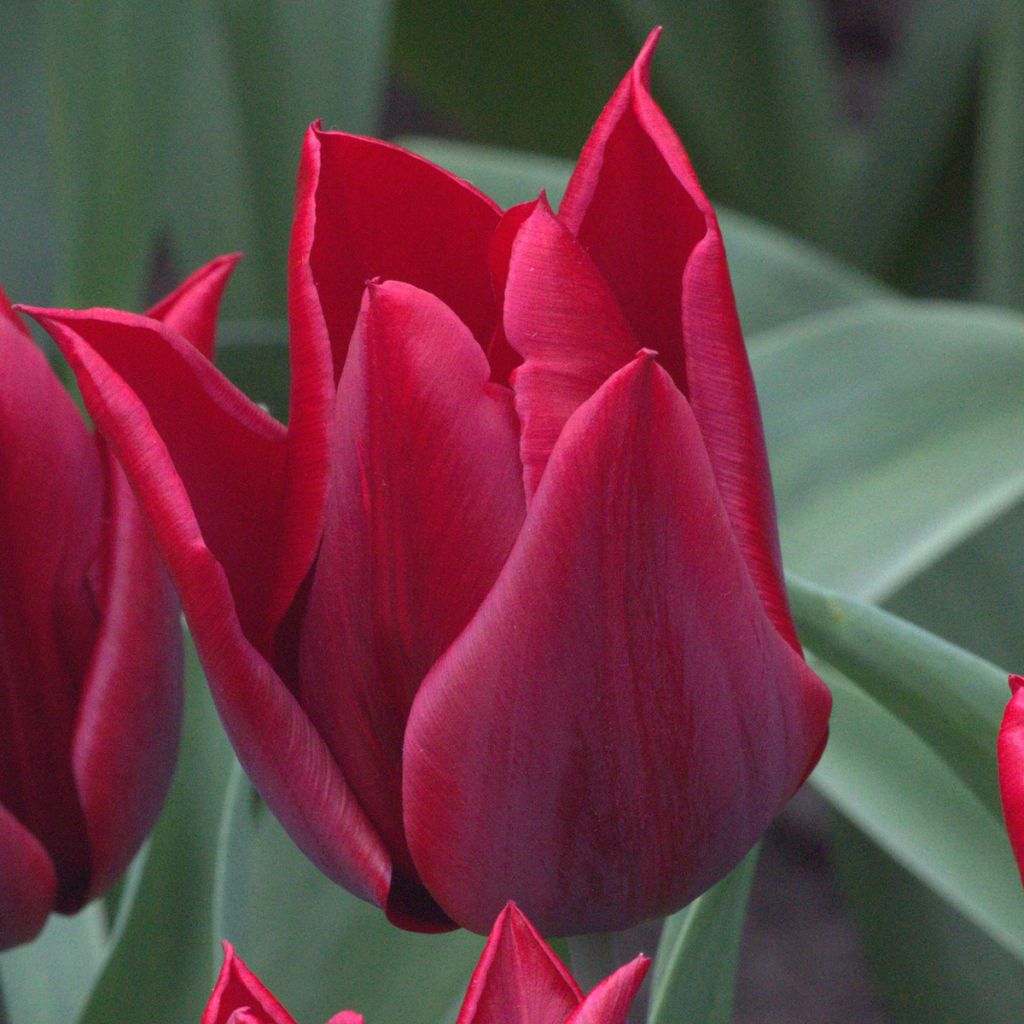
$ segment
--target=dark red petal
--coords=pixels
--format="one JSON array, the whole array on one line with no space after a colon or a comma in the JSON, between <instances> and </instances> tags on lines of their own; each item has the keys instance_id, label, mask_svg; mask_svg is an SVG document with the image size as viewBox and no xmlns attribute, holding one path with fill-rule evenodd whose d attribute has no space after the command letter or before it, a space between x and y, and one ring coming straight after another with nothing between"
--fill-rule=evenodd
<instances>
[{"instance_id":1,"label":"dark red petal","mask_svg":"<svg viewBox=\"0 0 1024 1024\"><path fill-rule=\"evenodd\" d=\"M117 391L128 391L140 408L131 421L131 446L117 453L131 474L130 460L145 461L154 445L165 446L187 493L188 512L198 520L203 542L226 572L234 607L246 636L266 655L270 652L273 633L299 582L280 578L277 565L284 515L287 446L285 428L242 394L192 346L168 328L142 316L103 310L80 312L34 310L34 314L71 359L70 349L81 353L86 347L112 368L119 379Z\"/></svg>"},{"instance_id":2,"label":"dark red petal","mask_svg":"<svg viewBox=\"0 0 1024 1024\"><path fill-rule=\"evenodd\" d=\"M179 606L146 524L117 462L108 454L108 525L104 556L101 624L82 692L72 751L72 764L89 836L93 869L88 898L103 892L124 870L153 826L171 781L177 753L182 709L182 644Z\"/></svg>"},{"instance_id":3,"label":"dark red petal","mask_svg":"<svg viewBox=\"0 0 1024 1024\"><path fill-rule=\"evenodd\" d=\"M998 771L1004 816L1009 838L1024 882L1024 676L1010 676L1011 697L1004 714L998 738Z\"/></svg>"},{"instance_id":4,"label":"dark red petal","mask_svg":"<svg viewBox=\"0 0 1024 1024\"><path fill-rule=\"evenodd\" d=\"M40 931L55 904L57 883L54 867L44 847L7 808L0 804L0 951L30 940Z\"/></svg>"},{"instance_id":5,"label":"dark red petal","mask_svg":"<svg viewBox=\"0 0 1024 1024\"><path fill-rule=\"evenodd\" d=\"M187 340L208 359L213 359L217 314L225 286L240 257L237 253L216 258L190 275L180 286L147 311L147 315L164 323Z\"/></svg>"},{"instance_id":6,"label":"dark red petal","mask_svg":"<svg viewBox=\"0 0 1024 1024\"><path fill-rule=\"evenodd\" d=\"M92 569L100 547L100 523L104 511L103 468L94 443L80 415L42 355L4 299L0 321L0 537L0 708L0 802L45 846L59 876L58 906L62 909L77 905L88 888L91 868L85 825L73 778L70 752L81 686L99 624Z\"/></svg>"},{"instance_id":7,"label":"dark red petal","mask_svg":"<svg viewBox=\"0 0 1024 1024\"><path fill-rule=\"evenodd\" d=\"M379 140L323 130L313 124L303 156L308 165L316 164L316 173L300 172L299 210L312 205L315 228L308 260L330 335L336 378L340 375L366 281L376 278L404 281L435 294L455 311L483 346L488 343L497 319L487 261L489 241L502 211L474 187L416 155Z\"/></svg>"},{"instance_id":8,"label":"dark red petal","mask_svg":"<svg viewBox=\"0 0 1024 1024\"><path fill-rule=\"evenodd\" d=\"M479 931L508 897L516 900L545 934L574 934L616 929L676 910L720 878L743 856L802 779L825 734L830 701L827 689L774 630L761 606L732 534L692 412L665 372L646 355L614 375L567 423L504 570L477 614L424 681L409 717L404 754L404 808L409 847L426 886L455 922Z\"/></svg>"},{"instance_id":9,"label":"dark red petal","mask_svg":"<svg viewBox=\"0 0 1024 1024\"><path fill-rule=\"evenodd\" d=\"M569 1017L566 1024L626 1024L631 1006L650 966L650 959L641 955L619 969L599 984L587 996L584 1001Z\"/></svg>"},{"instance_id":10,"label":"dark red petal","mask_svg":"<svg viewBox=\"0 0 1024 1024\"><path fill-rule=\"evenodd\" d=\"M456 1024L562 1024L582 999L582 994L570 974L515 904L509 902L497 917L478 965L475 970Z\"/></svg>"},{"instance_id":11,"label":"dark red petal","mask_svg":"<svg viewBox=\"0 0 1024 1024\"><path fill-rule=\"evenodd\" d=\"M586 253L541 200L521 227L512 246L505 291L503 315L507 339L525 360L512 374L516 408L521 424L521 457L527 494L532 497L563 427L575 410L613 374L633 358L639 347L613 295Z\"/></svg>"},{"instance_id":12,"label":"dark red petal","mask_svg":"<svg viewBox=\"0 0 1024 1024\"><path fill-rule=\"evenodd\" d=\"M508 391L488 383L488 361L468 330L440 300L407 284L391 282L369 287L338 391L334 456L327 519L302 628L300 700L328 744L364 809L386 842L398 871L418 882L405 846L401 804L401 754L408 708L429 668L471 617L498 575L523 519L524 504L517 450L517 427ZM410 894L392 892L393 908L400 910Z\"/></svg>"},{"instance_id":13,"label":"dark red petal","mask_svg":"<svg viewBox=\"0 0 1024 1024\"><path fill-rule=\"evenodd\" d=\"M236 954L231 944L225 941L223 945L224 957L222 968L202 1018L199 1024L295 1024L293 1019L270 992Z\"/></svg>"},{"instance_id":14,"label":"dark red petal","mask_svg":"<svg viewBox=\"0 0 1024 1024\"><path fill-rule=\"evenodd\" d=\"M681 143L648 91L649 68L659 33L656 29L600 117L582 153L560 209L560 217L581 242L611 286L642 344L659 352L659 359L688 397L700 428L732 526L769 617L789 643L799 651L783 581L774 504L759 408L735 306L720 229Z\"/></svg>"},{"instance_id":15,"label":"dark red petal","mask_svg":"<svg viewBox=\"0 0 1024 1024\"><path fill-rule=\"evenodd\" d=\"M149 523L180 596L217 706L238 756L253 781L293 839L325 874L357 895L384 905L389 885L390 865L387 853L358 806L329 751L286 686L242 631L226 573L206 542L181 476L143 403L128 385L73 328L71 319L45 323L58 339L74 370L90 414L119 457ZM247 513L244 507L232 511L239 519ZM185 394L195 390L182 378ZM203 367L210 366L199 354L194 355Z\"/></svg>"}]
</instances>

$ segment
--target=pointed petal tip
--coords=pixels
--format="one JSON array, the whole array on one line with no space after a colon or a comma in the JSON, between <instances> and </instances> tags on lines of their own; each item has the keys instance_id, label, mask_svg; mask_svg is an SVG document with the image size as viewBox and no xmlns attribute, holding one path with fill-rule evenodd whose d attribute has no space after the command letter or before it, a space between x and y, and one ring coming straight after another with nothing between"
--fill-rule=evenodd
<instances>
[{"instance_id":1,"label":"pointed petal tip","mask_svg":"<svg viewBox=\"0 0 1024 1024\"><path fill-rule=\"evenodd\" d=\"M1024 684L1024 676L1013 674L1009 674L1008 683L1011 693L1012 694L1016 694Z\"/></svg>"}]
</instances>

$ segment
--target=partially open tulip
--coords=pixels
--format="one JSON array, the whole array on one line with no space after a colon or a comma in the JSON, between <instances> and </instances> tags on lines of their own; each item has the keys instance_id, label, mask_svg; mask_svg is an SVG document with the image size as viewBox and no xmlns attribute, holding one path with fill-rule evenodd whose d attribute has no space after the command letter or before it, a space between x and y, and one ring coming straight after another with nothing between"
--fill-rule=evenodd
<instances>
[{"instance_id":1,"label":"partially open tulip","mask_svg":"<svg viewBox=\"0 0 1024 1024\"><path fill-rule=\"evenodd\" d=\"M148 515L180 593L219 709L243 765L291 835L324 872L410 928L486 927L513 897L547 935L615 929L680 908L735 866L815 764L826 739L830 695L802 659L785 594L761 422L716 220L680 144L647 91L653 36L593 129L557 215L543 199L505 212L469 185L422 159L382 142L311 127L302 154L290 264L291 410L287 429L247 399L171 328L143 318L109 311L35 311L71 360L90 411L119 454Z\"/></svg>"},{"instance_id":2,"label":"partially open tulip","mask_svg":"<svg viewBox=\"0 0 1024 1024\"><path fill-rule=\"evenodd\" d=\"M1002 803L1007 831L1019 869L1024 881L1024 677L1012 674L1009 678L1011 697L1005 710L998 738L998 769Z\"/></svg>"},{"instance_id":3,"label":"partially open tulip","mask_svg":"<svg viewBox=\"0 0 1024 1024\"><path fill-rule=\"evenodd\" d=\"M649 967L649 960L641 955L612 974L584 997L572 976L518 908L510 902L498 916L472 978L456 1024L625 1024L628 1012ZM225 941L223 966L200 1024L295 1024L290 1015L237 955L231 945ZM364 1024L361 1014L343 1011L331 1017L327 1024Z\"/></svg>"},{"instance_id":4,"label":"partially open tulip","mask_svg":"<svg viewBox=\"0 0 1024 1024\"><path fill-rule=\"evenodd\" d=\"M0 292L0 522L5 543L0 548L0 949L31 939L53 909L69 914L106 889L118 877L151 829L170 782L179 738L181 703L181 636L178 603L124 475L103 439L94 437L5 296ZM211 344L217 302L231 261L227 259L198 274L149 312L201 346Z\"/></svg>"}]
</instances>

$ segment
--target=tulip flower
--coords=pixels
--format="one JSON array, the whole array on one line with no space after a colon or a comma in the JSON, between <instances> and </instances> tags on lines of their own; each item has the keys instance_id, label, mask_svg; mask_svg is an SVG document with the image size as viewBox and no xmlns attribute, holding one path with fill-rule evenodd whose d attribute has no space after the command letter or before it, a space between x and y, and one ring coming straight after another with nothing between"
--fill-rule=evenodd
<instances>
[{"instance_id":1,"label":"tulip flower","mask_svg":"<svg viewBox=\"0 0 1024 1024\"><path fill-rule=\"evenodd\" d=\"M470 984L456 1024L625 1024L630 1007L651 963L642 955L620 968L584 996L569 972L514 903L509 903L497 918ZM223 966L200 1024L295 1024L290 1015L236 954L230 943L225 942ZM332 1016L327 1024L363 1024L363 1016L350 1010Z\"/></svg>"},{"instance_id":2,"label":"tulip flower","mask_svg":"<svg viewBox=\"0 0 1024 1024\"><path fill-rule=\"evenodd\" d=\"M123 473L103 439L94 437L5 296L0 292L0 515L5 540L0 559L0 949L32 939L53 910L69 914L103 891L120 875L151 828L170 783L180 730L182 653L179 605ZM204 349L212 343L216 306L233 260L220 260L193 277L149 312Z\"/></svg>"},{"instance_id":3,"label":"tulip flower","mask_svg":"<svg viewBox=\"0 0 1024 1024\"><path fill-rule=\"evenodd\" d=\"M1004 714L998 737L998 769L1002 803L1005 821L1012 848L1024 882L1024 677L1012 674L1009 678L1011 697Z\"/></svg>"},{"instance_id":4,"label":"tulip flower","mask_svg":"<svg viewBox=\"0 0 1024 1024\"><path fill-rule=\"evenodd\" d=\"M247 399L167 325L113 311L35 311L70 359L92 415L121 457L175 579L216 703L243 766L292 837L324 872L410 929L486 928L510 897L549 935L616 929L678 909L732 869L812 769L825 743L830 695L802 658L785 594L763 431L716 218L677 139L647 90L653 35L594 127L557 215L543 198L505 212L465 182L398 147L312 126L303 146L290 264L291 399L287 429Z\"/></svg>"}]
</instances>

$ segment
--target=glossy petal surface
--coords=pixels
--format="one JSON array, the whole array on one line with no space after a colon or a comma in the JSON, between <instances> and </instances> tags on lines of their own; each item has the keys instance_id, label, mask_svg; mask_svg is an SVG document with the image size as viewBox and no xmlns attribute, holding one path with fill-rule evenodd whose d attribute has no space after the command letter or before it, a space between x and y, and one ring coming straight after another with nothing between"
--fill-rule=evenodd
<instances>
[{"instance_id":1,"label":"glossy petal surface","mask_svg":"<svg viewBox=\"0 0 1024 1024\"><path fill-rule=\"evenodd\" d=\"M736 311L718 220L673 129L651 97L647 80L658 32L652 33L636 62L601 115L585 147L560 208L560 215L611 285L641 344L659 352L659 358L691 402L733 528L770 619L793 647L799 649L783 582L773 498L759 407Z\"/></svg>"},{"instance_id":2,"label":"glossy petal surface","mask_svg":"<svg viewBox=\"0 0 1024 1024\"><path fill-rule=\"evenodd\" d=\"M309 263L331 340L336 378L341 372L367 280L378 278L407 282L430 292L449 305L485 347L497 321L487 262L488 244L501 213L498 206L472 186L422 158L384 142L337 132L328 132L312 126L304 154L307 164L316 163L316 173L300 171L299 219L305 218L308 204L315 206L315 225Z\"/></svg>"},{"instance_id":3,"label":"glossy petal surface","mask_svg":"<svg viewBox=\"0 0 1024 1024\"><path fill-rule=\"evenodd\" d=\"M487 944L469 985L457 1024L562 1024L582 999L582 993L564 966L544 942L522 912L513 904L509 904L500 913L491 930Z\"/></svg>"},{"instance_id":4,"label":"glossy petal surface","mask_svg":"<svg viewBox=\"0 0 1024 1024\"><path fill-rule=\"evenodd\" d=\"M1011 697L1004 714L998 738L998 764L1000 788L1006 826L1017 863L1024 881L1024 676L1010 676Z\"/></svg>"},{"instance_id":5,"label":"glossy petal surface","mask_svg":"<svg viewBox=\"0 0 1024 1024\"><path fill-rule=\"evenodd\" d=\"M583 933L624 926L678 908L722 876L738 861L802 780L826 733L829 693L768 622L735 542L693 414L664 371L643 355L614 376L568 421L504 570L476 616L427 677L415 701L406 734L404 796L408 842L421 876L442 907L459 923L479 931L511 896L547 934Z\"/></svg>"},{"instance_id":6,"label":"glossy petal surface","mask_svg":"<svg viewBox=\"0 0 1024 1024\"><path fill-rule=\"evenodd\" d=\"M524 504L517 450L517 428L508 391L489 383L486 357L467 329L440 300L409 285L386 283L369 287L338 391L331 489L324 535L302 629L301 702L328 743L364 809L384 838L397 867L420 889L405 844L401 802L401 755L406 716L420 684L432 664L470 619L498 575L523 519ZM443 921L424 892L393 892L388 909L413 916L428 913Z\"/></svg>"},{"instance_id":7,"label":"glossy petal surface","mask_svg":"<svg viewBox=\"0 0 1024 1024\"><path fill-rule=\"evenodd\" d=\"M269 991L236 954L232 946L224 941L224 958L220 974L202 1018L199 1024L295 1024L293 1019Z\"/></svg>"}]
</instances>

